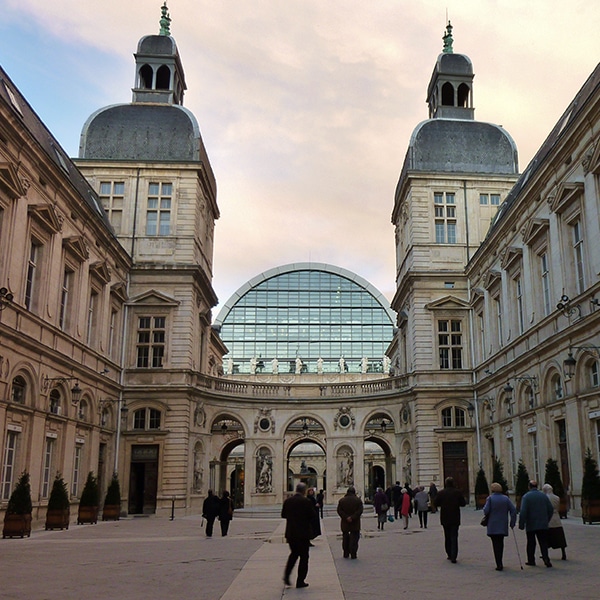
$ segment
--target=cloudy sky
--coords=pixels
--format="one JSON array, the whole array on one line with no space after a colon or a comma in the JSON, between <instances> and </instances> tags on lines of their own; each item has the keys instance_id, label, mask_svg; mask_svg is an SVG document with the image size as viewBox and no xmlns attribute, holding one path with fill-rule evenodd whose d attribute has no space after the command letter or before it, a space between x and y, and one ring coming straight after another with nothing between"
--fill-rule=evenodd
<instances>
[{"instance_id":1,"label":"cloudy sky","mask_svg":"<svg viewBox=\"0 0 600 600\"><path fill-rule=\"evenodd\" d=\"M183 61L188 89L183 103L197 116L217 180L221 219L217 222L213 284L222 304L249 279L267 269L292 262L314 261L334 264L358 273L391 299L395 288L394 232L390 222L395 188L411 133L418 123L427 118L426 90L436 58L441 51L447 13L454 27L454 52L467 54L475 65L474 102L476 119L501 124L513 136L519 150L520 168L524 168L600 58L598 38L600 3L578 0L408 0L168 0L172 32ZM9 74L68 153L77 156L80 130L88 115L101 106L130 101L135 72L133 54L140 36L158 33L161 0L0 0L0 61Z\"/></svg>"}]
</instances>

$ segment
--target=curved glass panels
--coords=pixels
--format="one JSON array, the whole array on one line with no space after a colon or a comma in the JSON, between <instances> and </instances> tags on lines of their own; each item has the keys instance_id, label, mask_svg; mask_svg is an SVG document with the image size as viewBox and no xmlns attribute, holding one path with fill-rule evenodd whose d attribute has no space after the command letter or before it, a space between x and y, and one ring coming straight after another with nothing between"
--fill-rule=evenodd
<instances>
[{"instance_id":1,"label":"curved glass panels","mask_svg":"<svg viewBox=\"0 0 600 600\"><path fill-rule=\"evenodd\" d=\"M385 298L365 280L346 270L326 265L308 263L273 269L255 278L238 291L222 310L215 323L230 353L224 357L224 371L229 374L244 373L272 373L274 368L273 359L277 361L275 369L279 374L300 373L365 372L384 372L384 354L393 337L393 315Z\"/></svg>"}]
</instances>

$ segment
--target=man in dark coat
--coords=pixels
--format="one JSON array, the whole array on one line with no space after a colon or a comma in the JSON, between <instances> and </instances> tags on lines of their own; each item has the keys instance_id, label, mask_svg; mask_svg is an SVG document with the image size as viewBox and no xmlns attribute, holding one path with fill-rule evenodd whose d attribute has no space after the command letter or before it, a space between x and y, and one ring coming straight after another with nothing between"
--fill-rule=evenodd
<instances>
[{"instance_id":1,"label":"man in dark coat","mask_svg":"<svg viewBox=\"0 0 600 600\"><path fill-rule=\"evenodd\" d=\"M291 585L290 576L297 560L299 559L296 587L303 588L309 585L305 580L308 572L310 541L313 535L312 530L312 524L315 514L313 505L310 500L306 497L307 487L305 483L298 483L296 487L296 493L284 501L281 514L282 518L286 519L285 537L290 548L290 553L286 565L283 578L286 585Z\"/></svg>"},{"instance_id":2,"label":"man in dark coat","mask_svg":"<svg viewBox=\"0 0 600 600\"><path fill-rule=\"evenodd\" d=\"M453 477L447 477L445 481L445 486L437 495L435 499L435 506L441 509L440 522L444 529L445 543L445 550L447 554L447 558L453 563L457 563L458 547L458 535L461 518L460 508L466 506L466 501L461 491L456 488Z\"/></svg>"},{"instance_id":3,"label":"man in dark coat","mask_svg":"<svg viewBox=\"0 0 600 600\"><path fill-rule=\"evenodd\" d=\"M399 481L396 481L394 486L392 488L392 499L394 510L394 517L397 521L402 503L402 488L400 485Z\"/></svg>"},{"instance_id":4,"label":"man in dark coat","mask_svg":"<svg viewBox=\"0 0 600 600\"><path fill-rule=\"evenodd\" d=\"M540 547L542 559L546 567L552 567L548 553L547 535L549 522L554 510L551 503L546 494L538 490L538 485L536 481L529 481L529 491L522 497L521 502L519 518L519 529L525 529L527 537L527 560L526 564L530 566L535 566L536 537Z\"/></svg>"},{"instance_id":5,"label":"man in dark coat","mask_svg":"<svg viewBox=\"0 0 600 600\"><path fill-rule=\"evenodd\" d=\"M350 486L347 491L346 495L339 500L337 510L338 514L341 519L342 543L343 554L344 558L350 557L356 560L361 526L360 519L363 509L363 502L357 495L354 487Z\"/></svg>"},{"instance_id":6,"label":"man in dark coat","mask_svg":"<svg viewBox=\"0 0 600 600\"><path fill-rule=\"evenodd\" d=\"M207 498L203 501L202 515L206 521L206 537L212 537L214 522L220 511L220 502L217 496L213 494L213 491L209 489L207 494Z\"/></svg>"}]
</instances>

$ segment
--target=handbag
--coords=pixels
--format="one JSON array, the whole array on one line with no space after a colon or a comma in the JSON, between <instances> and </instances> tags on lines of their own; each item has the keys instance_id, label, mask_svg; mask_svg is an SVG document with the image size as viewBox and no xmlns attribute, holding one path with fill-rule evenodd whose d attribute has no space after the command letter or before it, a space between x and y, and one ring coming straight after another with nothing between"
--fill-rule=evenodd
<instances>
[{"instance_id":1,"label":"handbag","mask_svg":"<svg viewBox=\"0 0 600 600\"><path fill-rule=\"evenodd\" d=\"M381 511L383 512L387 511L389 507L387 507L389 506L385 503L381 505Z\"/></svg>"},{"instance_id":2,"label":"handbag","mask_svg":"<svg viewBox=\"0 0 600 600\"><path fill-rule=\"evenodd\" d=\"M487 527L492 508L492 503L490 497L489 503L490 505L488 513L483 515L481 522L480 521L481 526Z\"/></svg>"}]
</instances>

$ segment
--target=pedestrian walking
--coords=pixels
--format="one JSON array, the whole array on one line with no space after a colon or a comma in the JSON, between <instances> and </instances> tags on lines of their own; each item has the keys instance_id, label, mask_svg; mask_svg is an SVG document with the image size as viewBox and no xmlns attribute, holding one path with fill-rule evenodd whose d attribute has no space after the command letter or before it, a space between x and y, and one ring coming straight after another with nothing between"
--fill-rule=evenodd
<instances>
[{"instance_id":1,"label":"pedestrian walking","mask_svg":"<svg viewBox=\"0 0 600 600\"><path fill-rule=\"evenodd\" d=\"M466 506L466 501L461 491L456 488L453 477L446 477L444 488L438 492L435 498L435 506L441 509L440 522L444 530L445 548L448 559L453 563L457 563L458 549L458 537L461 518L460 508Z\"/></svg>"},{"instance_id":2,"label":"pedestrian walking","mask_svg":"<svg viewBox=\"0 0 600 600\"><path fill-rule=\"evenodd\" d=\"M434 482L431 482L429 488L429 495L430 509L432 513L436 513L437 512L437 508L435 505L435 499L437 496L438 491L437 487Z\"/></svg>"},{"instance_id":3,"label":"pedestrian walking","mask_svg":"<svg viewBox=\"0 0 600 600\"><path fill-rule=\"evenodd\" d=\"M420 486L415 494L414 501L416 510L419 518L420 528L427 528L428 519L429 503L429 495L424 486Z\"/></svg>"},{"instance_id":4,"label":"pedestrian walking","mask_svg":"<svg viewBox=\"0 0 600 600\"><path fill-rule=\"evenodd\" d=\"M342 548L344 558L356 559L359 543L361 524L361 516L364 508L362 500L356 495L356 491L354 487L350 486L347 491L346 495L339 500L337 510L341 520L340 526L342 533Z\"/></svg>"},{"instance_id":5,"label":"pedestrian walking","mask_svg":"<svg viewBox=\"0 0 600 600\"><path fill-rule=\"evenodd\" d=\"M389 508L387 495L383 491L382 487L378 487L375 495L373 501L374 509L377 516L378 524L378 529L383 531L387 517L387 513Z\"/></svg>"},{"instance_id":6,"label":"pedestrian walking","mask_svg":"<svg viewBox=\"0 0 600 600\"><path fill-rule=\"evenodd\" d=\"M554 510L548 496L539 490L537 482L533 480L529 482L529 491L522 497L519 518L519 528L526 531L527 541L526 551L527 555L526 565L531 566L535 566L536 539L540 547L541 555L543 561L546 567L552 567L548 554L548 525Z\"/></svg>"},{"instance_id":7,"label":"pedestrian walking","mask_svg":"<svg viewBox=\"0 0 600 600\"><path fill-rule=\"evenodd\" d=\"M394 509L394 518L397 520L399 516L401 507L402 499L402 488L399 482L400 481L396 481L394 486L392 488L392 501Z\"/></svg>"},{"instance_id":8,"label":"pedestrian walking","mask_svg":"<svg viewBox=\"0 0 600 600\"><path fill-rule=\"evenodd\" d=\"M224 490L220 499L219 513L218 517L220 522L221 532L222 536L227 536L230 523L233 517L233 511L234 509L232 500L228 491Z\"/></svg>"},{"instance_id":9,"label":"pedestrian walking","mask_svg":"<svg viewBox=\"0 0 600 600\"><path fill-rule=\"evenodd\" d=\"M549 484L545 484L542 488L543 493L545 493L553 506L553 513L548 525L548 533L547 540L549 548L556 549L561 548L561 559L566 561L566 550L567 544L565 534L562 525L559 512L560 504L560 499L557 495L553 493L553 487Z\"/></svg>"},{"instance_id":10,"label":"pedestrian walking","mask_svg":"<svg viewBox=\"0 0 600 600\"><path fill-rule=\"evenodd\" d=\"M312 536L312 525L314 517L314 508L310 500L306 497L307 491L307 485L301 482L296 485L296 493L284 501L282 508L281 517L286 519L285 537L291 550L285 567L283 580L286 585L291 585L290 577L297 560L298 564L296 588L303 588L309 585L306 581L309 565L309 554L310 540Z\"/></svg>"},{"instance_id":11,"label":"pedestrian walking","mask_svg":"<svg viewBox=\"0 0 600 600\"><path fill-rule=\"evenodd\" d=\"M207 537L212 537L213 532L214 522L220 512L220 499L215 495L210 488L207 493L207 496L203 503L202 512L202 516L206 522L205 532Z\"/></svg>"},{"instance_id":12,"label":"pedestrian walking","mask_svg":"<svg viewBox=\"0 0 600 600\"><path fill-rule=\"evenodd\" d=\"M516 522L516 508L509 498L503 493L503 489L501 483L493 482L490 487L492 493L486 500L483 510L484 515L488 516L487 529L487 534L491 541L496 565L496 571L503 571L503 560L504 538L508 536L509 518L510 516L510 528L513 529Z\"/></svg>"}]
</instances>

